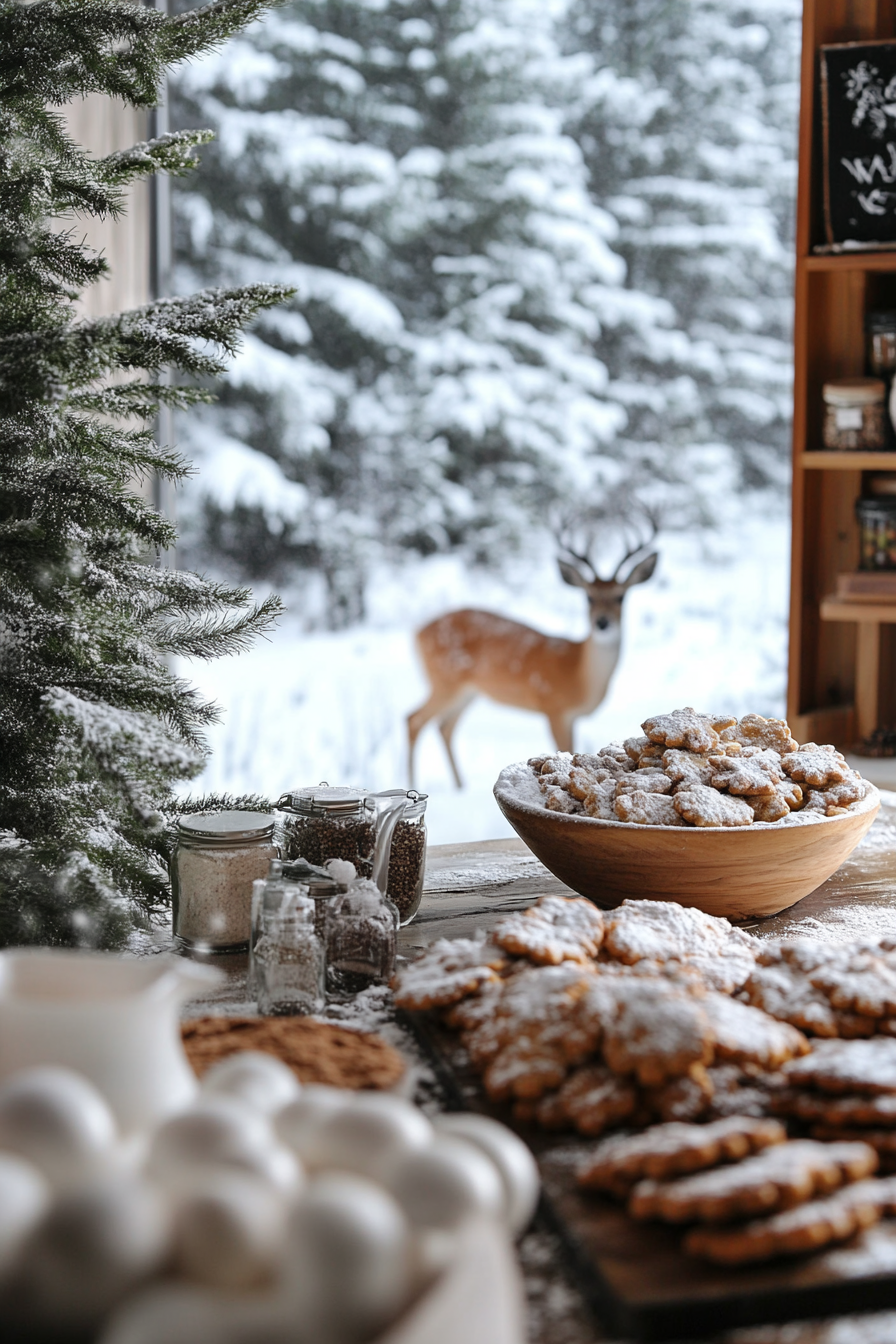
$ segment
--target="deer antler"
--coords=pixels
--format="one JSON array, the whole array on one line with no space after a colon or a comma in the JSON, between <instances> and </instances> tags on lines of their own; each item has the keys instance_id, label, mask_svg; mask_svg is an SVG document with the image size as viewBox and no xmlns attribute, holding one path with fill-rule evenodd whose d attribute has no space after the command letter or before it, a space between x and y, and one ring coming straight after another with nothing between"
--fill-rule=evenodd
<instances>
[{"instance_id":1,"label":"deer antler","mask_svg":"<svg viewBox=\"0 0 896 1344\"><path fill-rule=\"evenodd\" d=\"M591 543L590 537L584 552L577 551L567 538L569 537L572 527L568 519L554 529L555 540L561 553L570 560L590 570L592 581L598 581L598 572L588 553Z\"/></svg>"},{"instance_id":2,"label":"deer antler","mask_svg":"<svg viewBox=\"0 0 896 1344\"><path fill-rule=\"evenodd\" d=\"M612 581L618 581L625 566L647 548L659 533L659 520L656 510L652 509L646 505L642 507L643 514L650 526L650 534L645 538L640 539L635 546L628 550L619 562L612 577Z\"/></svg>"}]
</instances>

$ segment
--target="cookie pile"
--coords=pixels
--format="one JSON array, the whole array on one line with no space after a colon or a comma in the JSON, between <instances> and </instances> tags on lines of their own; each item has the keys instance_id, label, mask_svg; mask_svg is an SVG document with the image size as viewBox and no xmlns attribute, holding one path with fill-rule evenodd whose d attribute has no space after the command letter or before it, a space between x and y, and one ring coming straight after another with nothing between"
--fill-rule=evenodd
<instances>
[{"instance_id":1,"label":"cookie pile","mask_svg":"<svg viewBox=\"0 0 896 1344\"><path fill-rule=\"evenodd\" d=\"M788 1062L773 1080L768 1107L773 1113L807 1127L810 1135L821 1141L863 1141L876 1151L882 1169L896 1172L896 1040L879 1037L871 1040L826 1040L817 1042L813 1051L803 1060Z\"/></svg>"},{"instance_id":2,"label":"cookie pile","mask_svg":"<svg viewBox=\"0 0 896 1344\"><path fill-rule=\"evenodd\" d=\"M491 1100L513 1102L517 1118L595 1136L616 1125L644 1125L655 1119L688 1120L765 1112L768 1099L756 1079L809 1051L805 1034L761 1009L730 997L751 978L760 944L727 921L670 902L628 901L606 915L584 899L543 896L533 908L507 916L495 927L491 943L471 939L439 940L393 981L397 1006L410 1010L442 1009L448 1025L457 1030Z\"/></svg>"},{"instance_id":3,"label":"cookie pile","mask_svg":"<svg viewBox=\"0 0 896 1344\"><path fill-rule=\"evenodd\" d=\"M645 719L641 735L607 745L597 753L562 753L532 757L528 762L549 810L612 821L665 826L736 827L782 821L801 811L839 816L864 799L870 786L832 745L797 744L786 721L749 714L739 719L729 715L699 713L690 707Z\"/></svg>"},{"instance_id":4,"label":"cookie pile","mask_svg":"<svg viewBox=\"0 0 896 1344\"><path fill-rule=\"evenodd\" d=\"M878 1165L874 1148L863 1142L788 1141L783 1126L772 1121L735 1117L704 1125L663 1124L636 1135L605 1138L578 1171L579 1185L625 1201L632 1217L690 1226L681 1244L688 1253L723 1264L736 1265L814 1251L845 1240L896 1209L896 1180L870 1180Z\"/></svg>"}]
</instances>

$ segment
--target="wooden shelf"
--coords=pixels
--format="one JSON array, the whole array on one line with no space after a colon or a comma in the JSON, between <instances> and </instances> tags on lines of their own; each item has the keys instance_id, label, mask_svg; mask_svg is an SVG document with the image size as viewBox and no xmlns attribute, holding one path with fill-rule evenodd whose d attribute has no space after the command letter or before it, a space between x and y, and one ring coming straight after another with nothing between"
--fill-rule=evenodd
<instances>
[{"instance_id":1,"label":"wooden shelf","mask_svg":"<svg viewBox=\"0 0 896 1344\"><path fill-rule=\"evenodd\" d=\"M896 624L896 600L888 602L873 598L869 599L841 598L835 595L830 595L821 600L820 611L821 619L827 621L852 622L870 622L880 624Z\"/></svg>"},{"instance_id":2,"label":"wooden shelf","mask_svg":"<svg viewBox=\"0 0 896 1344\"><path fill-rule=\"evenodd\" d=\"M896 244L893 251L862 252L818 255L814 254L798 258L797 266L807 271L822 272L860 271L871 272L896 272Z\"/></svg>"},{"instance_id":3,"label":"wooden shelf","mask_svg":"<svg viewBox=\"0 0 896 1344\"><path fill-rule=\"evenodd\" d=\"M843 451L823 450L797 453L796 464L804 469L848 471L882 470L896 471L896 452L884 452Z\"/></svg>"}]
</instances>

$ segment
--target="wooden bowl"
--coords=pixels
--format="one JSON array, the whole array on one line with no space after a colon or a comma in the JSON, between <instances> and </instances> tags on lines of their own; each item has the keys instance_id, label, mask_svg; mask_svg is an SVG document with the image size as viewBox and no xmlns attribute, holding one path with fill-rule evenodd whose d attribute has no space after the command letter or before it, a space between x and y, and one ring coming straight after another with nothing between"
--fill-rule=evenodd
<instances>
[{"instance_id":1,"label":"wooden bowl","mask_svg":"<svg viewBox=\"0 0 896 1344\"><path fill-rule=\"evenodd\" d=\"M612 908L627 898L669 900L734 920L774 915L801 900L835 872L868 831L881 805L876 788L848 813L828 818L817 812L805 820L729 828L667 827L608 821L553 812L517 797L510 778L526 766L516 765L503 770L493 790L500 809L522 840L555 876L602 908Z\"/></svg>"}]
</instances>

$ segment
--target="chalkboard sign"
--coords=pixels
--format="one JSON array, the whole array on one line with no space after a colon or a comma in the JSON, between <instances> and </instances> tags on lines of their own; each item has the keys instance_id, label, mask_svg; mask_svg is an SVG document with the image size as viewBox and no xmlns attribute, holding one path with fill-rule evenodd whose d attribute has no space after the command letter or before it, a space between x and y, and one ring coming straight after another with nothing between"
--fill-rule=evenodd
<instances>
[{"instance_id":1,"label":"chalkboard sign","mask_svg":"<svg viewBox=\"0 0 896 1344\"><path fill-rule=\"evenodd\" d=\"M828 245L842 244L869 247L896 247L896 41L828 45L821 48L821 95L823 126L823 178L825 231Z\"/></svg>"}]
</instances>

